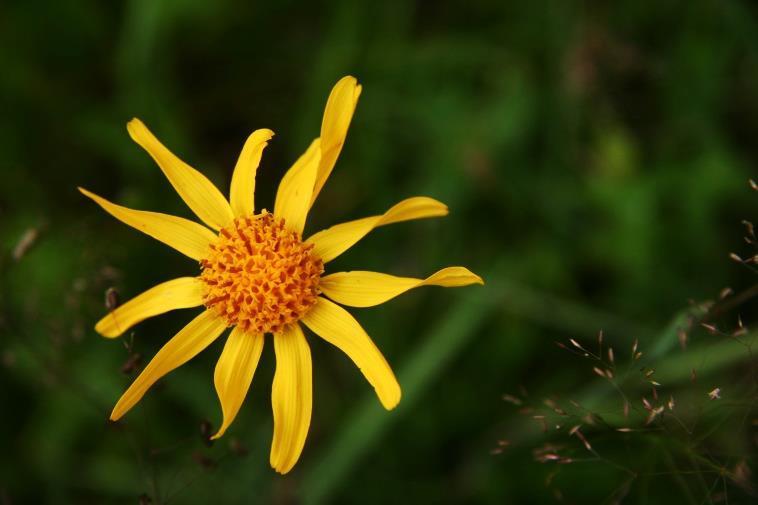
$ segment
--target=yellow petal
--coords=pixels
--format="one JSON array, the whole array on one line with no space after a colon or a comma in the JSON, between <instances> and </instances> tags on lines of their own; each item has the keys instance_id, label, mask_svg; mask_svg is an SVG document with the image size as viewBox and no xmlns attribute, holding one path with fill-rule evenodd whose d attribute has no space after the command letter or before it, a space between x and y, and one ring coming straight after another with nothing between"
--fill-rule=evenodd
<instances>
[{"instance_id":1,"label":"yellow petal","mask_svg":"<svg viewBox=\"0 0 758 505\"><path fill-rule=\"evenodd\" d=\"M320 155L320 142L317 138L311 144L305 153L298 159L281 180L276 197L274 209L274 216L285 219L285 227L297 233L302 233L310 205L310 198L316 177Z\"/></svg>"},{"instance_id":2,"label":"yellow petal","mask_svg":"<svg viewBox=\"0 0 758 505\"><path fill-rule=\"evenodd\" d=\"M315 200L330 174L342 149L347 133L353 115L362 89L353 76L346 76L339 80L333 88L327 101L322 122L321 131L322 155L314 188L311 203Z\"/></svg>"},{"instance_id":3,"label":"yellow petal","mask_svg":"<svg viewBox=\"0 0 758 505\"><path fill-rule=\"evenodd\" d=\"M369 217L336 225L312 235L306 242L314 244L314 253L326 263L334 259L351 247L372 230L377 227L389 224L408 220L444 216L449 212L447 206L436 200L426 197L413 197L402 201L391 208L382 215Z\"/></svg>"},{"instance_id":4,"label":"yellow petal","mask_svg":"<svg viewBox=\"0 0 758 505\"><path fill-rule=\"evenodd\" d=\"M121 397L115 406L109 418L114 421L118 420L138 402L152 385L168 373L188 361L209 345L223 332L227 325L225 320L217 316L215 312L206 310L194 319L164 345Z\"/></svg>"},{"instance_id":5,"label":"yellow petal","mask_svg":"<svg viewBox=\"0 0 758 505\"><path fill-rule=\"evenodd\" d=\"M232 331L227 340L216 366L214 376L214 383L221 404L223 416L223 422L219 430L211 439L216 439L223 435L236 416L246 396L259 360L263 348L264 338L262 334L245 333L238 325Z\"/></svg>"},{"instance_id":6,"label":"yellow petal","mask_svg":"<svg viewBox=\"0 0 758 505\"><path fill-rule=\"evenodd\" d=\"M110 214L126 224L135 228L173 248L189 257L198 261L207 256L208 246L217 239L216 235L207 228L195 222L182 218L165 214L131 209L114 204L80 187L79 191L94 201Z\"/></svg>"},{"instance_id":7,"label":"yellow petal","mask_svg":"<svg viewBox=\"0 0 758 505\"><path fill-rule=\"evenodd\" d=\"M322 338L339 348L355 363L375 390L381 403L387 410L391 410L399 403L401 396L401 390L396 378L387 362L379 350L357 321L343 308L324 298L319 298L317 302L302 320L305 325Z\"/></svg>"},{"instance_id":8,"label":"yellow petal","mask_svg":"<svg viewBox=\"0 0 758 505\"><path fill-rule=\"evenodd\" d=\"M310 349L300 326L296 323L286 328L282 333L274 336L274 343L276 358L276 369L272 389L272 401L274 424L274 431L269 463L277 472L284 474L290 471L297 461L302 451L310 424L312 404L312 370Z\"/></svg>"},{"instance_id":9,"label":"yellow petal","mask_svg":"<svg viewBox=\"0 0 758 505\"><path fill-rule=\"evenodd\" d=\"M229 224L234 218L229 204L219 190L202 174L178 158L165 147L140 120L135 118L127 124L127 129L132 139L144 149L154 160L159 166L179 195L196 215L210 227L217 230Z\"/></svg>"},{"instance_id":10,"label":"yellow petal","mask_svg":"<svg viewBox=\"0 0 758 505\"><path fill-rule=\"evenodd\" d=\"M234 170L231 183L230 194L231 207L235 217L252 215L254 211L254 196L256 173L264 149L274 133L268 129L258 129L249 136L244 145Z\"/></svg>"},{"instance_id":11,"label":"yellow petal","mask_svg":"<svg viewBox=\"0 0 758 505\"><path fill-rule=\"evenodd\" d=\"M322 277L319 283L319 288L331 299L341 304L356 307L368 307L381 304L411 289L422 286L429 286L458 287L473 284L483 284L483 279L463 267L449 267L439 271L424 279L398 277L381 273L366 271L356 271L335 273Z\"/></svg>"},{"instance_id":12,"label":"yellow petal","mask_svg":"<svg viewBox=\"0 0 758 505\"><path fill-rule=\"evenodd\" d=\"M164 282L146 291L113 310L96 324L95 330L104 337L114 338L119 336L136 324L146 319L172 310L195 307L203 304L203 284L200 279L192 277L182 277Z\"/></svg>"}]
</instances>

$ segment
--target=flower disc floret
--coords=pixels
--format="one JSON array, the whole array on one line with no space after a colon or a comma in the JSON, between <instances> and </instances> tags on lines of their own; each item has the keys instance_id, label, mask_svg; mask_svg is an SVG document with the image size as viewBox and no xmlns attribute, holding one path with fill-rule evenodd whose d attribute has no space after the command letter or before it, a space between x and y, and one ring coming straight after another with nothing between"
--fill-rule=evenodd
<instances>
[{"instance_id":1,"label":"flower disc floret","mask_svg":"<svg viewBox=\"0 0 758 505\"><path fill-rule=\"evenodd\" d=\"M211 245L209 255L201 261L202 272L200 277L205 286L204 304L227 320L229 326L237 325L247 332L260 333L278 333L288 325L298 321L317 302L319 279L324 270L323 262L312 253L313 246L303 242L298 234L286 228L284 221L264 211L260 214L235 219L232 224L220 230L217 242Z\"/></svg>"}]
</instances>

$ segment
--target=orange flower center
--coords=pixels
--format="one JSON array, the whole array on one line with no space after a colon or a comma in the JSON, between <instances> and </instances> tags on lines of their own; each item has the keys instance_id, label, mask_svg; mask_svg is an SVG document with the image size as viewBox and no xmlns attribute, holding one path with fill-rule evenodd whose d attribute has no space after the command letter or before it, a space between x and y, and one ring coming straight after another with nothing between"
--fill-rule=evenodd
<instances>
[{"instance_id":1,"label":"orange flower center","mask_svg":"<svg viewBox=\"0 0 758 505\"><path fill-rule=\"evenodd\" d=\"M324 270L321 259L312 254L313 245L303 243L298 234L285 228L283 220L276 218L264 210L261 214L238 218L230 225L220 230L218 241L211 245L208 257L201 261L202 272L200 278L206 284L205 305L226 319L230 326L237 325L246 331L257 333L279 333L285 326L301 319L317 299L319 279Z\"/></svg>"}]
</instances>

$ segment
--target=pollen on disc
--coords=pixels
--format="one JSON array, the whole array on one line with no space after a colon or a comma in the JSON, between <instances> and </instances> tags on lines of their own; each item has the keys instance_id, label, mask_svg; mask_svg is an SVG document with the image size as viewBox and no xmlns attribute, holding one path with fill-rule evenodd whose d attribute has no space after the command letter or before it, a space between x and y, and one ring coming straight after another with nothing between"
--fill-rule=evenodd
<instances>
[{"instance_id":1,"label":"pollen on disc","mask_svg":"<svg viewBox=\"0 0 758 505\"><path fill-rule=\"evenodd\" d=\"M324 270L322 261L312 253L313 246L302 241L299 235L285 228L283 221L264 211L260 214L238 218L230 225L220 230L217 242L211 245L209 256L201 261L202 272L200 277L205 285L205 305L226 319L230 326L235 325L254 333L278 333L286 326L300 319L315 303L319 293L318 282Z\"/></svg>"}]
</instances>

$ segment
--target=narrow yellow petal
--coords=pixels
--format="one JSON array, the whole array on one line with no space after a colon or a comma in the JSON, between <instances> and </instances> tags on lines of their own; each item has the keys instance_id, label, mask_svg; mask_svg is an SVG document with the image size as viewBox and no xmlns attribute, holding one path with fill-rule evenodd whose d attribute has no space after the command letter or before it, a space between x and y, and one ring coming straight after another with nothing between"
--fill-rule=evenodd
<instances>
[{"instance_id":1,"label":"narrow yellow petal","mask_svg":"<svg viewBox=\"0 0 758 505\"><path fill-rule=\"evenodd\" d=\"M319 283L319 288L331 299L341 304L356 307L368 307L381 304L411 289L422 286L429 286L458 287L473 284L483 284L483 279L463 267L449 267L441 270L424 279L398 277L381 273L366 271L355 271L335 273L322 277Z\"/></svg>"},{"instance_id":2,"label":"narrow yellow petal","mask_svg":"<svg viewBox=\"0 0 758 505\"><path fill-rule=\"evenodd\" d=\"M393 223L410 220L443 216L448 214L447 206L436 200L426 197L413 197L402 201L391 208L382 215L369 217L336 225L312 235L306 242L314 244L314 253L326 263L334 259L351 247L372 230L377 227Z\"/></svg>"},{"instance_id":3,"label":"narrow yellow petal","mask_svg":"<svg viewBox=\"0 0 758 505\"><path fill-rule=\"evenodd\" d=\"M310 423L312 404L312 367L310 350L300 325L296 323L291 325L280 334L274 336L274 343L276 358L276 369L272 389L272 403L274 423L274 431L269 463L277 472L284 474L290 471L300 457L306 438Z\"/></svg>"},{"instance_id":4,"label":"narrow yellow petal","mask_svg":"<svg viewBox=\"0 0 758 505\"><path fill-rule=\"evenodd\" d=\"M115 406L109 418L114 421L118 420L138 402L152 385L168 373L188 361L209 345L223 332L227 325L225 320L217 316L215 312L206 310L195 318L164 345L121 397Z\"/></svg>"},{"instance_id":5,"label":"narrow yellow petal","mask_svg":"<svg viewBox=\"0 0 758 505\"><path fill-rule=\"evenodd\" d=\"M321 129L322 155L314 188L311 203L315 200L324 185L332 170L341 151L362 89L353 76L346 76L339 80L333 88L327 101L323 117Z\"/></svg>"},{"instance_id":6,"label":"narrow yellow petal","mask_svg":"<svg viewBox=\"0 0 758 505\"><path fill-rule=\"evenodd\" d=\"M200 279L192 277L184 277L167 281L155 286L113 310L99 321L95 326L95 330L104 337L113 338L118 337L138 323L146 319L172 310L195 307L203 304L203 284Z\"/></svg>"},{"instance_id":7,"label":"narrow yellow petal","mask_svg":"<svg viewBox=\"0 0 758 505\"><path fill-rule=\"evenodd\" d=\"M264 338L262 334L246 333L237 326L232 331L227 340L216 366L214 376L214 384L222 407L223 419L222 425L212 439L216 439L222 436L236 416L246 396L263 349Z\"/></svg>"},{"instance_id":8,"label":"narrow yellow petal","mask_svg":"<svg viewBox=\"0 0 758 505\"><path fill-rule=\"evenodd\" d=\"M195 222L182 218L165 214L131 209L114 204L103 198L80 187L79 191L94 201L110 214L126 224L133 227L175 249L189 257L198 261L206 256L210 244L216 240L216 235L207 228Z\"/></svg>"},{"instance_id":9,"label":"narrow yellow petal","mask_svg":"<svg viewBox=\"0 0 758 505\"><path fill-rule=\"evenodd\" d=\"M234 216L228 202L218 189L201 173L193 168L177 157L162 144L139 119L134 118L127 125L127 129L132 139L144 149L156 162L177 192L194 213L211 228L218 230L231 222Z\"/></svg>"},{"instance_id":10,"label":"narrow yellow petal","mask_svg":"<svg viewBox=\"0 0 758 505\"><path fill-rule=\"evenodd\" d=\"M319 139L315 139L304 154L295 162L282 179L277 192L274 209L274 216L285 219L285 226L295 232L301 234L304 227L308 211L310 207L310 199L316 178L321 151Z\"/></svg>"},{"instance_id":11,"label":"narrow yellow petal","mask_svg":"<svg viewBox=\"0 0 758 505\"><path fill-rule=\"evenodd\" d=\"M263 151L274 134L270 129L260 129L253 132L246 141L239 157L233 173L230 190L230 204L235 217L252 215L254 211L254 196L256 173Z\"/></svg>"},{"instance_id":12,"label":"narrow yellow petal","mask_svg":"<svg viewBox=\"0 0 758 505\"><path fill-rule=\"evenodd\" d=\"M379 350L357 321L343 308L324 298L319 298L316 304L302 319L303 323L319 336L342 350L358 367L375 390L381 403L387 410L391 410L399 403L401 396L401 390L396 378L389 365Z\"/></svg>"}]
</instances>

